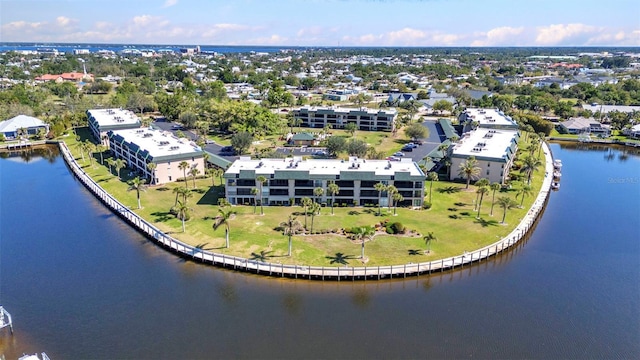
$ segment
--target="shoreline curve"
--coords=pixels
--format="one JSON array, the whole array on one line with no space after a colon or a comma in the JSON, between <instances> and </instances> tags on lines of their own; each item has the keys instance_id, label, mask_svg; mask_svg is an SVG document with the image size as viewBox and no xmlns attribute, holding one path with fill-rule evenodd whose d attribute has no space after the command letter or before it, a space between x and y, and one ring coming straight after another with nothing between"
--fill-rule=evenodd
<instances>
[{"instance_id":1,"label":"shoreline curve","mask_svg":"<svg viewBox=\"0 0 640 360\"><path fill-rule=\"evenodd\" d=\"M64 141L57 142L66 164L78 180L99 200L115 214L156 244L181 257L205 264L233 270L252 273L260 275L295 279L340 281L345 280L379 280L422 275L450 270L466 266L497 255L520 243L532 229L542 213L547 202L551 190L552 176L545 176L540 190L530 209L513 231L493 244L456 256L428 262L369 267L365 266L355 267L330 267L278 264L211 252L184 243L168 235L129 209L108 193L83 171L71 153ZM543 151L545 155L545 174L553 174L553 157L547 142L543 142Z\"/></svg>"}]
</instances>

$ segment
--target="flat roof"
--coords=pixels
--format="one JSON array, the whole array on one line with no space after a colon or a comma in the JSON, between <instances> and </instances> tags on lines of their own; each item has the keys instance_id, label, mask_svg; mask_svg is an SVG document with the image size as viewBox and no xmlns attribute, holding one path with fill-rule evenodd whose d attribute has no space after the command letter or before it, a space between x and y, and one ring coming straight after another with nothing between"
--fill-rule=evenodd
<instances>
[{"instance_id":1,"label":"flat roof","mask_svg":"<svg viewBox=\"0 0 640 360\"><path fill-rule=\"evenodd\" d=\"M119 137L125 141L138 147L142 151L146 151L149 155L155 159L160 158L171 157L179 155L182 156L203 155L203 151L198 145L186 138L179 138L175 136L170 132L148 128L140 128L136 129L116 130L111 132L114 136Z\"/></svg>"},{"instance_id":2,"label":"flat roof","mask_svg":"<svg viewBox=\"0 0 640 360\"><path fill-rule=\"evenodd\" d=\"M100 127L118 126L125 125L139 125L141 122L140 118L131 111L117 108L111 109L92 109L87 111L90 117L91 117L97 122Z\"/></svg>"},{"instance_id":3,"label":"flat roof","mask_svg":"<svg viewBox=\"0 0 640 360\"><path fill-rule=\"evenodd\" d=\"M457 157L467 157L472 156L489 160L495 160L499 161L504 160L513 156L513 144L520 137L517 130L492 129L486 128L479 128L474 131L469 132L462 137L455 145L452 151L452 156Z\"/></svg>"},{"instance_id":4,"label":"flat roof","mask_svg":"<svg viewBox=\"0 0 640 360\"><path fill-rule=\"evenodd\" d=\"M409 158L404 158L399 161L377 160L360 159L355 157L351 157L347 160L325 159L302 159L302 157L298 157L279 159L252 159L249 157L240 157L240 159L236 160L226 172L228 174L239 174L241 170L255 170L256 175L269 175L273 174L277 171L307 172L311 175L339 175L345 172L362 172L375 173L376 176L390 176L400 172L409 173L409 176L415 176L424 177L423 173L416 163Z\"/></svg>"},{"instance_id":5,"label":"flat roof","mask_svg":"<svg viewBox=\"0 0 640 360\"><path fill-rule=\"evenodd\" d=\"M353 112L361 112L371 114L379 114L396 115L398 110L392 108L390 109L373 109L364 107L358 108L352 108L330 107L324 107L304 106L293 110L295 111L310 112L327 112L340 113L347 114Z\"/></svg>"},{"instance_id":6,"label":"flat roof","mask_svg":"<svg viewBox=\"0 0 640 360\"><path fill-rule=\"evenodd\" d=\"M474 121L478 122L480 127L485 126L516 126L517 128L517 123L513 119L497 109L485 108L469 108L464 111L467 115L467 118L471 118Z\"/></svg>"}]
</instances>

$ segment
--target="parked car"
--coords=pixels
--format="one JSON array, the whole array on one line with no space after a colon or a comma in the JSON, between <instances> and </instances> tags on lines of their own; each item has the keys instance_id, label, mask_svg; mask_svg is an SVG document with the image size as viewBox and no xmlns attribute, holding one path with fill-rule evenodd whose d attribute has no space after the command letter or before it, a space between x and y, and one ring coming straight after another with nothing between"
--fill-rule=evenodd
<instances>
[{"instance_id":1,"label":"parked car","mask_svg":"<svg viewBox=\"0 0 640 360\"><path fill-rule=\"evenodd\" d=\"M206 139L205 142L207 144L215 144L215 141L210 139Z\"/></svg>"},{"instance_id":2,"label":"parked car","mask_svg":"<svg viewBox=\"0 0 640 360\"><path fill-rule=\"evenodd\" d=\"M386 158L386 160L393 161L400 161L400 158L395 156L390 156Z\"/></svg>"},{"instance_id":3,"label":"parked car","mask_svg":"<svg viewBox=\"0 0 640 360\"><path fill-rule=\"evenodd\" d=\"M405 154L402 152L397 152L392 155L398 157L403 157Z\"/></svg>"},{"instance_id":4,"label":"parked car","mask_svg":"<svg viewBox=\"0 0 640 360\"><path fill-rule=\"evenodd\" d=\"M407 145L405 145L402 149L402 151L411 152L413 151L414 147Z\"/></svg>"},{"instance_id":5,"label":"parked car","mask_svg":"<svg viewBox=\"0 0 640 360\"><path fill-rule=\"evenodd\" d=\"M172 125L171 129L174 130L183 130L183 126L178 124L173 124L175 125Z\"/></svg>"}]
</instances>

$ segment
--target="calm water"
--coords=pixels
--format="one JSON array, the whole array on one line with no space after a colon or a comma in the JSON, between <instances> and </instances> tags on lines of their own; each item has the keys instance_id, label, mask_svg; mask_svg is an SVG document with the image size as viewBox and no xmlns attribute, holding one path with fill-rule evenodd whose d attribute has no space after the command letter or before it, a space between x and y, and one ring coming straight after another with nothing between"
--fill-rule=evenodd
<instances>
[{"instance_id":1,"label":"calm water","mask_svg":"<svg viewBox=\"0 0 640 360\"><path fill-rule=\"evenodd\" d=\"M109 212L72 177L60 157L33 157L28 163L18 157L0 160L0 301L14 316L15 334L0 333L0 350L9 360L25 353L46 352L54 359L105 358L575 358L640 358L640 157L619 151L572 149L553 144L551 149L564 163L561 191L552 194L548 207L533 236L522 246L497 259L455 272L396 281L327 283L285 280L231 272L184 261L151 244Z\"/></svg>"}]
</instances>

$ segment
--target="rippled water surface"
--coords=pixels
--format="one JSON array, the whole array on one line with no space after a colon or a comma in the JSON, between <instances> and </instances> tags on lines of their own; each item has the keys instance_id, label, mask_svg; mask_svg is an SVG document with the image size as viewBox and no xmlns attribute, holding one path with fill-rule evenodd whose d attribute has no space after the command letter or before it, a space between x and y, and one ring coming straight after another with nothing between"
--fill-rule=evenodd
<instances>
[{"instance_id":1,"label":"rippled water surface","mask_svg":"<svg viewBox=\"0 0 640 360\"><path fill-rule=\"evenodd\" d=\"M183 261L152 244L104 208L73 178L61 158L48 151L42 156L34 152L28 161L18 156L0 159L0 303L13 314L15 333L0 332L0 353L13 360L24 353L45 352L53 359L106 358L554 358L640 358L640 156L617 149L552 145L552 152L564 162L561 191L552 193L548 206L533 235L524 244L502 256L462 270L404 280L330 283L284 280L239 273Z\"/></svg>"}]
</instances>

